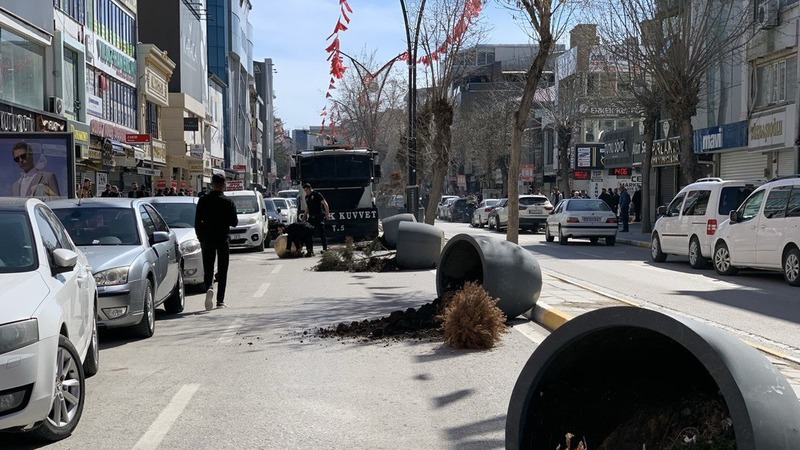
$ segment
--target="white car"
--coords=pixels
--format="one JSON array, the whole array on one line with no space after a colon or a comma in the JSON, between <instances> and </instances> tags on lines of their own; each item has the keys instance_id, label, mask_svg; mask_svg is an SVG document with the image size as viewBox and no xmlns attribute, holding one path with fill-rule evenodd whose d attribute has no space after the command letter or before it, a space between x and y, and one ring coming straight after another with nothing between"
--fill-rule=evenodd
<instances>
[{"instance_id":1,"label":"white car","mask_svg":"<svg viewBox=\"0 0 800 450\"><path fill-rule=\"evenodd\" d=\"M183 283L188 286L202 286L204 282L204 274L201 247L194 228L196 208L199 199L195 197L178 196L148 197L149 203L156 209L176 236L178 240L179 249L182 259Z\"/></svg>"},{"instance_id":2,"label":"white car","mask_svg":"<svg viewBox=\"0 0 800 450\"><path fill-rule=\"evenodd\" d=\"M238 226L230 228L230 247L252 249L256 251L263 251L268 244L268 222L267 213L262 194L255 190L238 190L234 191L226 191L225 195L230 198L234 203L236 208L238 219Z\"/></svg>"},{"instance_id":3,"label":"white car","mask_svg":"<svg viewBox=\"0 0 800 450\"><path fill-rule=\"evenodd\" d=\"M2 198L0 205L0 286L0 430L25 430L41 440L54 441L70 436L80 420L84 406L86 384L84 378L98 373L99 351L97 337L97 287L86 258L74 244L60 221L47 205L36 199L18 199Z\"/></svg>"},{"instance_id":4,"label":"white car","mask_svg":"<svg viewBox=\"0 0 800 450\"><path fill-rule=\"evenodd\" d=\"M452 203L459 196L451 195L443 195L440 200L437 206L436 217L438 219L446 219L449 212L449 207Z\"/></svg>"},{"instance_id":5,"label":"white car","mask_svg":"<svg viewBox=\"0 0 800 450\"><path fill-rule=\"evenodd\" d=\"M488 224L488 218L489 214L493 209L496 204L501 200L499 199L484 199L478 206L473 213L470 225L474 227L479 227L481 228Z\"/></svg>"},{"instance_id":6,"label":"white car","mask_svg":"<svg viewBox=\"0 0 800 450\"><path fill-rule=\"evenodd\" d=\"M292 209L291 202L288 198L274 197L273 196L272 200L281 218L281 222L287 225L292 223L297 222L297 214L296 209Z\"/></svg>"},{"instance_id":7,"label":"white car","mask_svg":"<svg viewBox=\"0 0 800 450\"><path fill-rule=\"evenodd\" d=\"M597 199L565 199L558 203L546 222L545 229L545 237L547 242L553 242L556 235L559 239L559 244L566 245L569 238L587 238L593 243L597 243L600 238L604 239L606 245L611 246L615 245L618 228L616 215L604 201Z\"/></svg>"},{"instance_id":8,"label":"white car","mask_svg":"<svg viewBox=\"0 0 800 450\"><path fill-rule=\"evenodd\" d=\"M656 222L651 235L651 260L658 262L666 261L668 254L687 256L691 267L698 269L706 267L712 252L712 241L718 226L728 218L730 211L737 209L744 200L762 181L724 181L719 178L703 178L682 188L667 207L663 206L657 208L660 216Z\"/></svg>"},{"instance_id":9,"label":"white car","mask_svg":"<svg viewBox=\"0 0 800 450\"><path fill-rule=\"evenodd\" d=\"M519 213L518 217L520 230L528 230L535 233L539 228L544 226L553 207L549 200L546 196L537 194L526 195L519 195L518 206ZM492 213L490 218L493 222L489 228L500 232L508 226L508 202L506 201L495 208Z\"/></svg>"},{"instance_id":10,"label":"white car","mask_svg":"<svg viewBox=\"0 0 800 450\"><path fill-rule=\"evenodd\" d=\"M783 272L785 281L792 286L800 286L800 175L777 178L765 184L754 191L741 205L737 210L731 211L729 219L721 224L714 236L713 267L719 275L733 275L741 268L763 269Z\"/></svg>"}]
</instances>

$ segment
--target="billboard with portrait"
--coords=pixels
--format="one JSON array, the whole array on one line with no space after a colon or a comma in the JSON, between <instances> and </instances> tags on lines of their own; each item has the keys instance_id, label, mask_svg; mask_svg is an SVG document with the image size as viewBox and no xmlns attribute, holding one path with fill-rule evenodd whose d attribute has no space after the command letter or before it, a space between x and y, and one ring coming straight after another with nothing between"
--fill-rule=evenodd
<instances>
[{"instance_id":1,"label":"billboard with portrait","mask_svg":"<svg viewBox=\"0 0 800 450\"><path fill-rule=\"evenodd\" d=\"M71 133L0 133L0 196L9 197L35 197L44 200L75 197L74 176L74 153Z\"/></svg>"}]
</instances>

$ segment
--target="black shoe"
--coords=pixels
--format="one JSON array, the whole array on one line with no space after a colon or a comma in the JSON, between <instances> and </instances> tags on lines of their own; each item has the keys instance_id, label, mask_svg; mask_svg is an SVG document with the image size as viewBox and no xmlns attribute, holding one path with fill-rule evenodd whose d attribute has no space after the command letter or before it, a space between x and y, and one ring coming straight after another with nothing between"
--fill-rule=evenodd
<instances>
[{"instance_id":1,"label":"black shoe","mask_svg":"<svg viewBox=\"0 0 800 450\"><path fill-rule=\"evenodd\" d=\"M221 308L225 308L228 306L223 302L218 302L217 301L216 308L220 309Z\"/></svg>"},{"instance_id":2,"label":"black shoe","mask_svg":"<svg viewBox=\"0 0 800 450\"><path fill-rule=\"evenodd\" d=\"M312 257L314 256L314 252L312 251L307 251L304 256L307 257Z\"/></svg>"}]
</instances>

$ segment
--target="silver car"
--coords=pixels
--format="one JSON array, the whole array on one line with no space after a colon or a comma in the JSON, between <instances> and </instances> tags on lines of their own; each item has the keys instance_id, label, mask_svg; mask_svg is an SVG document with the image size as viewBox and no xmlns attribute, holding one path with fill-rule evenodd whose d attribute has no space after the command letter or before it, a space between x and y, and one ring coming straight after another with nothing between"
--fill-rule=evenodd
<instances>
[{"instance_id":1,"label":"silver car","mask_svg":"<svg viewBox=\"0 0 800 450\"><path fill-rule=\"evenodd\" d=\"M194 228L196 208L198 197L176 196L146 198L148 202L153 205L177 236L182 260L182 268L184 284L188 286L202 285L204 281L204 276L201 247Z\"/></svg>"},{"instance_id":2,"label":"silver car","mask_svg":"<svg viewBox=\"0 0 800 450\"><path fill-rule=\"evenodd\" d=\"M181 259L177 237L157 211L144 199L106 198L70 199L51 201L49 205L65 226L72 239L89 259L98 288L99 302L98 315L100 320L98 324L108 328L131 327L134 336L146 338L153 335L155 327L155 308L163 303L168 313L178 313L183 310L185 302L183 276L180 269Z\"/></svg>"}]
</instances>

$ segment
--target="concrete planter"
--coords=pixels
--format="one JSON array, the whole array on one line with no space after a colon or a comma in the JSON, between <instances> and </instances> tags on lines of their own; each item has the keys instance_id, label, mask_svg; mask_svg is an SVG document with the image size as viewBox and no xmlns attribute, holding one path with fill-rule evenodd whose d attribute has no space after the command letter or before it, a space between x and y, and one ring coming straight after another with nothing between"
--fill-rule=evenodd
<instances>
[{"instance_id":1,"label":"concrete planter","mask_svg":"<svg viewBox=\"0 0 800 450\"><path fill-rule=\"evenodd\" d=\"M296 249L293 243L291 246L291 250L287 249L288 240L288 236L285 234L277 236L273 244L276 255L280 258L290 258L291 256L291 251L295 251Z\"/></svg>"},{"instance_id":2,"label":"concrete planter","mask_svg":"<svg viewBox=\"0 0 800 450\"><path fill-rule=\"evenodd\" d=\"M435 267L439 258L444 242L444 232L435 226L411 221L402 221L398 223L396 262L398 266L403 269L416 270L429 269Z\"/></svg>"},{"instance_id":3,"label":"concrete planter","mask_svg":"<svg viewBox=\"0 0 800 450\"><path fill-rule=\"evenodd\" d=\"M503 240L460 233L449 240L442 251L437 267L437 293L440 297L446 292L460 289L466 281L478 281L491 296L499 299L498 306L509 320L533 308L540 295L542 286L542 276L540 267L533 255L516 244Z\"/></svg>"},{"instance_id":4,"label":"concrete planter","mask_svg":"<svg viewBox=\"0 0 800 450\"><path fill-rule=\"evenodd\" d=\"M632 417L647 417L655 411L670 409L673 413L682 409L672 407L681 398L710 398L721 405L723 399L732 423L737 449L796 449L800 440L800 404L791 386L783 376L765 357L730 333L689 319L634 307L615 307L601 309L578 316L557 329L538 346L524 367L512 392L506 423L506 449L548 448L568 431L598 447L614 430Z\"/></svg>"},{"instance_id":5,"label":"concrete planter","mask_svg":"<svg viewBox=\"0 0 800 450\"><path fill-rule=\"evenodd\" d=\"M397 214L382 220L383 232L384 239L387 245L391 249L397 249L398 231L398 227L401 222L416 222L414 215L409 213L404 213L402 214Z\"/></svg>"}]
</instances>

